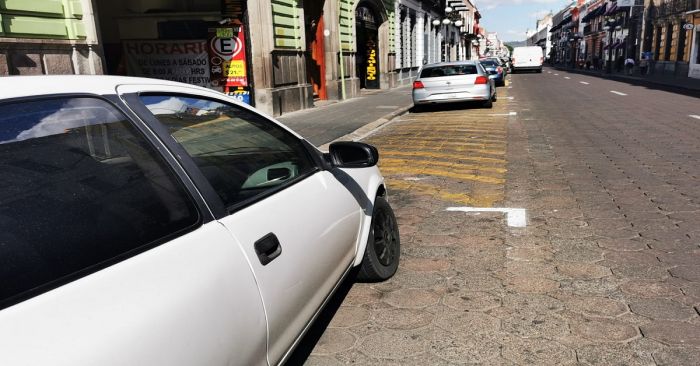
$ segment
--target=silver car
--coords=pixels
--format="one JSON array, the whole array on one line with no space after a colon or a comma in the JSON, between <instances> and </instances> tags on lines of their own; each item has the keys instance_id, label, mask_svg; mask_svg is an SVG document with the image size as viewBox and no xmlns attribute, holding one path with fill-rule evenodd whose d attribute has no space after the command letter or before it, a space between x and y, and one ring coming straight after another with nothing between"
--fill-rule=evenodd
<instances>
[{"instance_id":1,"label":"silver car","mask_svg":"<svg viewBox=\"0 0 700 366\"><path fill-rule=\"evenodd\" d=\"M413 84L412 98L415 106L442 103L451 103L473 101L482 101L484 107L491 108L493 103L496 99L496 89L494 81L477 61L457 61L424 65L420 70L418 75Z\"/></svg>"}]
</instances>

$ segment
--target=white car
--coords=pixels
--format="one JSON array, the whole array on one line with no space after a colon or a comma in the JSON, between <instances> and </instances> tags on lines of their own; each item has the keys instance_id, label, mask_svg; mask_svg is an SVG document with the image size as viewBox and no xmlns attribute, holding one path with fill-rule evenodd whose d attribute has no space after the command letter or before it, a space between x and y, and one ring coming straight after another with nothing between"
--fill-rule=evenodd
<instances>
[{"instance_id":1,"label":"white car","mask_svg":"<svg viewBox=\"0 0 700 366\"><path fill-rule=\"evenodd\" d=\"M161 80L97 76L0 77L0 312L0 365L271 365L283 363L338 285L357 267L361 280L385 281L397 271L400 244L396 220L388 203L383 179L376 165L379 155L373 146L352 142L334 143L326 155L284 126L225 95L207 89Z\"/></svg>"},{"instance_id":2,"label":"white car","mask_svg":"<svg viewBox=\"0 0 700 366\"><path fill-rule=\"evenodd\" d=\"M529 46L525 47L514 47L511 58L513 73L521 71L535 71L541 74L544 60L543 48L537 46Z\"/></svg>"}]
</instances>

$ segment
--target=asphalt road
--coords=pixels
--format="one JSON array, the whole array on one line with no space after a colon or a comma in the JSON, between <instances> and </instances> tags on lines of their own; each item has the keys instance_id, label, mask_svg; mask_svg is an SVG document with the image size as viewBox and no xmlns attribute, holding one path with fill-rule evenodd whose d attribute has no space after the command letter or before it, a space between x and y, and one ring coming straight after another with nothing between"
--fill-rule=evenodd
<instances>
[{"instance_id":1,"label":"asphalt road","mask_svg":"<svg viewBox=\"0 0 700 366\"><path fill-rule=\"evenodd\" d=\"M463 106L406 114L367 139L381 150L381 168L387 178L391 202L399 220L402 242L402 263L396 276L383 284L345 284L291 361L311 365L367 364L388 365L452 365L474 363L493 365L554 364L636 365L700 365L700 187L700 104L699 99L604 79L546 69L543 74L514 74L507 87L499 88L499 99L492 110ZM525 211L527 219L524 228L515 218Z\"/></svg>"}]
</instances>

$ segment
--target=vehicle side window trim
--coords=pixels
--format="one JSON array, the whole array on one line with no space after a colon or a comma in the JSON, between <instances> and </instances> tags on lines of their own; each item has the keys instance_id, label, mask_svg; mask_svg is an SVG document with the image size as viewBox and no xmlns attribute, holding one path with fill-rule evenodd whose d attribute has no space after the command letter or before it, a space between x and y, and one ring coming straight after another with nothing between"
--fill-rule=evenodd
<instances>
[{"instance_id":1,"label":"vehicle side window trim","mask_svg":"<svg viewBox=\"0 0 700 366\"><path fill-rule=\"evenodd\" d=\"M140 96L169 96L187 98L195 98L209 100L224 104L232 105L238 108L245 108L223 99L215 98L194 93L163 92L153 91L139 93L132 93L121 95L128 105L137 115L143 116L143 120L172 152L189 173L191 178L201 191L215 218L220 219L290 187L327 168L322 156L308 146L306 140L302 139L279 127L292 137L298 139L314 168L278 186L271 188L260 194L232 205L226 206L211 184L186 150L171 135L167 127L154 116L142 101ZM254 111L257 116L268 123L278 125L273 121Z\"/></svg>"}]
</instances>

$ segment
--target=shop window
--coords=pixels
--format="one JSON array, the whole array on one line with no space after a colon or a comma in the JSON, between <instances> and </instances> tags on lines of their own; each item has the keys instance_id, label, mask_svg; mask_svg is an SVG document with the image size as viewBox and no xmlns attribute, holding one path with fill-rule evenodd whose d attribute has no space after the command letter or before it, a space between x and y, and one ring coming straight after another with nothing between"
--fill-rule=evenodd
<instances>
[{"instance_id":1,"label":"shop window","mask_svg":"<svg viewBox=\"0 0 700 366\"><path fill-rule=\"evenodd\" d=\"M666 28L665 40L664 55L664 60L668 61L669 59L670 61L671 51L672 42L673 30L673 24L669 23Z\"/></svg>"}]
</instances>

